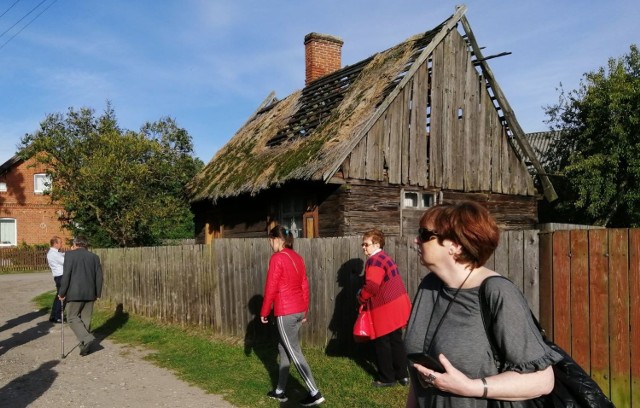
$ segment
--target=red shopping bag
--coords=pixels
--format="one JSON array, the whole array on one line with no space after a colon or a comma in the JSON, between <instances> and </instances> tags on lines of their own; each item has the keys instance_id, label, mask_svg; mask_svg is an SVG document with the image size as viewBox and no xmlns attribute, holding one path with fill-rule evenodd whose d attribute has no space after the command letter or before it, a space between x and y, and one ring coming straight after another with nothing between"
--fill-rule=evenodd
<instances>
[{"instance_id":1,"label":"red shopping bag","mask_svg":"<svg viewBox=\"0 0 640 408\"><path fill-rule=\"evenodd\" d=\"M361 305L359 310L359 314L354 325L353 332L355 342L366 342L375 339L375 333L372 320L371 313L368 308L365 308L365 305Z\"/></svg>"}]
</instances>

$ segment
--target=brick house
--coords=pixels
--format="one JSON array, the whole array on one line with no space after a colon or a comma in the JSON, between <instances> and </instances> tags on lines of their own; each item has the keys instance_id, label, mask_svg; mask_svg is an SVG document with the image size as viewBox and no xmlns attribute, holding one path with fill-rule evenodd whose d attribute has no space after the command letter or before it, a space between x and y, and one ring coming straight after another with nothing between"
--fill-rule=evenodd
<instances>
[{"instance_id":1,"label":"brick house","mask_svg":"<svg viewBox=\"0 0 640 408\"><path fill-rule=\"evenodd\" d=\"M46 173L46 168L32 158L25 161L16 156L0 165L0 247L16 246L23 243L28 244L47 244L52 236L57 235L65 239L71 236L62 226L63 208L51 202L51 198L46 192L50 185L49 178Z\"/></svg>"}]
</instances>

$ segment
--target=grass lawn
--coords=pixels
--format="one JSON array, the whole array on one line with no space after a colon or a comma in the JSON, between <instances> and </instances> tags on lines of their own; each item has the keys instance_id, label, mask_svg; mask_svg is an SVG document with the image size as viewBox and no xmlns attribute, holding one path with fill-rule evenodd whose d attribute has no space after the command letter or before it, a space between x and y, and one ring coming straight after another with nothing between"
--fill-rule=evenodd
<instances>
[{"instance_id":1,"label":"grass lawn","mask_svg":"<svg viewBox=\"0 0 640 408\"><path fill-rule=\"evenodd\" d=\"M264 396L277 380L277 351L275 343L266 341L255 345L247 344L241 339L221 339L202 329L162 324L153 320L129 314L125 311L97 302L92 324L97 337L123 344L144 347L152 351L146 358L159 366L169 369L183 380L211 393L223 395L225 399L238 407L276 407L279 403ZM404 407L408 388L399 386L379 389L371 387L373 367L366 359L328 356L322 349L303 348L305 355L312 369L316 382L327 401L321 406L354 408L365 407ZM278 405L282 407L296 407L298 401L306 396L306 390L293 365L286 392L290 401ZM52 290L33 299L39 307L50 308L54 294Z\"/></svg>"}]
</instances>

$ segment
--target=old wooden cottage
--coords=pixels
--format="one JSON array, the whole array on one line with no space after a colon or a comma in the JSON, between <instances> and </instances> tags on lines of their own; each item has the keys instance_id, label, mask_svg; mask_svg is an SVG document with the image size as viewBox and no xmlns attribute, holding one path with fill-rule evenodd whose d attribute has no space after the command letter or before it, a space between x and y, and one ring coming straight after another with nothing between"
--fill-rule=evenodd
<instances>
[{"instance_id":1,"label":"old wooden cottage","mask_svg":"<svg viewBox=\"0 0 640 408\"><path fill-rule=\"evenodd\" d=\"M512 111L493 76L464 15L467 8L461 6L442 24L355 64L341 67L341 40L336 37L312 33L305 37L306 86L283 99L270 95L232 138L189 184L200 243L219 237L263 237L270 224L279 223L289 226L299 237L319 237L358 235L375 226L390 235L414 234L418 220L425 208L436 203L467 199L479 200L486 205L504 228L530 228L537 223L537 202L543 194L553 200L555 192L543 173ZM531 175L526 164L531 162L541 175ZM533 178L537 176L545 191L537 191Z\"/></svg>"}]
</instances>

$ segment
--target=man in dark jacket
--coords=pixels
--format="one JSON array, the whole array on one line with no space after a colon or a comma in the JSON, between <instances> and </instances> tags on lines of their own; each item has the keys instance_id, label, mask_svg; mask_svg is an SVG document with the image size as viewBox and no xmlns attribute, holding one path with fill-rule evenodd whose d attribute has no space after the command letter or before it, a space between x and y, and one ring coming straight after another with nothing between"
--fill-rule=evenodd
<instances>
[{"instance_id":1,"label":"man in dark jacket","mask_svg":"<svg viewBox=\"0 0 640 408\"><path fill-rule=\"evenodd\" d=\"M103 275L99 257L87 250L88 243L85 237L79 236L74 239L73 250L66 252L63 268L63 276L59 292L59 297L62 302L66 299L66 308L69 325L80 342L80 356L87 356L91 351L91 347L96 338L90 333L90 327L94 301L101 297L101 293L103 281Z\"/></svg>"}]
</instances>

